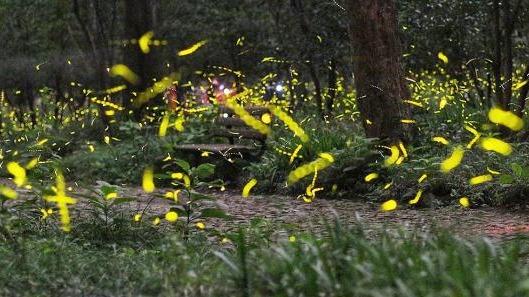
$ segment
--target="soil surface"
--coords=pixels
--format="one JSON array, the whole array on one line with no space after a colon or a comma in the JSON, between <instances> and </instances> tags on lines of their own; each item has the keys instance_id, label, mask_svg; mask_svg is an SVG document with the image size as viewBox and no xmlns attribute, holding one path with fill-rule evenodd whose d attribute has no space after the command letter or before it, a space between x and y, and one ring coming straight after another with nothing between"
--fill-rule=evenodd
<instances>
[{"instance_id":1,"label":"soil surface","mask_svg":"<svg viewBox=\"0 0 529 297\"><path fill-rule=\"evenodd\" d=\"M529 211L525 209L509 209L500 207L482 206L474 208L464 208L458 205L433 208L411 208L404 205L391 212L382 212L379 204L360 201L341 199L337 200L315 199L310 204L294 197L274 195L251 195L247 198L243 198L239 192L230 191L212 193L217 199L217 204L232 216L232 220L205 219L206 227L226 231L242 224L247 224L256 219L263 219L271 223L276 229L274 235L288 239L288 232L302 232L319 233L325 229L326 224L331 223L337 218L345 225L361 224L369 230L393 229L404 228L410 230L424 230L433 227L447 229L465 238L488 237L494 240L500 240L514 238L517 234L529 235ZM126 194L139 198L136 206L138 210L145 208L147 201L152 200L139 189L129 189ZM148 208L158 212L168 210L170 206L162 199L158 198L153 200Z\"/></svg>"},{"instance_id":2,"label":"soil surface","mask_svg":"<svg viewBox=\"0 0 529 297\"><path fill-rule=\"evenodd\" d=\"M411 230L417 230L428 229L433 226L448 229L464 238L487 237L500 240L512 238L518 234L529 235L529 211L525 209L510 209L498 207L484 206L473 208L463 208L457 205L435 208L410 208L404 205L391 212L381 212L379 204L355 200L340 199L336 200L315 199L311 203L307 203L300 199L293 197L274 195L251 195L247 198L243 198L239 192L232 191L209 193L216 197L217 204L228 214L232 216L232 220L211 219L205 219L206 228L226 231L251 222L252 220L259 219L269 222L274 230L274 235L277 239L288 238L289 234L301 232L322 233L327 223L332 223L336 218L346 225L360 224L369 230L394 229L403 228ZM147 194L139 187L128 187L123 190L122 196L137 198L136 202L131 202L128 206L133 212L140 212L164 214L171 206L170 201L163 198L153 198L157 196L163 196L165 189L157 189L155 193ZM86 191L73 185L71 197ZM14 188L12 181L5 179L0 179L0 183ZM80 203L75 207L83 209L88 206L79 198ZM23 200L25 190L21 190L21 194Z\"/></svg>"}]
</instances>

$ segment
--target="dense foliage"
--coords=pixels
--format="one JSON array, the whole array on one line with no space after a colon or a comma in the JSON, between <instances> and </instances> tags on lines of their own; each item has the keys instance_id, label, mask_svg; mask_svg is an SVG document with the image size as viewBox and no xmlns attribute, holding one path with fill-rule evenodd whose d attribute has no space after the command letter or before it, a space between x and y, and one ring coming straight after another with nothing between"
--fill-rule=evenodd
<instances>
[{"instance_id":1,"label":"dense foliage","mask_svg":"<svg viewBox=\"0 0 529 297\"><path fill-rule=\"evenodd\" d=\"M278 194L294 203L310 203L317 199L353 199L376 204L382 212L452 205L463 207L527 205L529 157L526 100L529 92L528 31L529 1L489 0L398 1L406 83L412 95L400 101L407 111L397 122L408 130L410 138L392 141L364 136L371 119L364 119L350 61L357 59L350 46L350 27L345 1L291 0L156 1L108 0L79 0L22 1L0 0L0 36L5 43L0 54L0 263L7 268L0 273L0 295L77 295L90 289L94 295L215 295L238 294L244 296L520 296L528 292L527 270L521 265L527 255L523 245L511 242L501 246L485 241L465 241L444 233L383 232L373 238L361 228L350 230L338 223L321 234L297 232L298 226L286 226L290 243L270 238L275 225L264 219L241 225L217 197L227 190L251 200L257 194ZM224 107L231 108L244 123L267 134L264 153L257 161L208 151L191 154L175 149L180 144L229 143L227 139L211 136ZM270 112L257 119L243 114L244 106L266 106ZM226 221L221 229L210 228L210 222ZM387 112L379 115L381 120L397 116ZM113 270L120 277L100 278Z\"/></svg>"}]
</instances>

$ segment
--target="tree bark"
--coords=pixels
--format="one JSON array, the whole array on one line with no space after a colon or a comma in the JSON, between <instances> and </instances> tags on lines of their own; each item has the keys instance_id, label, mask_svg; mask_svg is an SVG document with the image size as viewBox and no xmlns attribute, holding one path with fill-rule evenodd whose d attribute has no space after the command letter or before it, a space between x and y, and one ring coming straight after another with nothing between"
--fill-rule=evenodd
<instances>
[{"instance_id":1,"label":"tree bark","mask_svg":"<svg viewBox=\"0 0 529 297\"><path fill-rule=\"evenodd\" d=\"M401 58L401 46L398 34L398 24L395 0L346 0L346 8L349 19L350 36L353 52L353 71L357 93L357 102L367 137L378 138L387 143L392 143L398 140L410 140L413 136L413 130L400 121L409 117L409 112L402 99L410 98L410 92L405 80L403 67L400 62Z\"/></svg>"},{"instance_id":2,"label":"tree bark","mask_svg":"<svg viewBox=\"0 0 529 297\"><path fill-rule=\"evenodd\" d=\"M144 34L154 28L152 7L150 1L125 0L125 33L125 39L132 40L138 40ZM141 78L141 83L136 86L130 86L130 92L140 92L147 89L155 76L155 71L156 63L152 62L153 57L152 48L151 52L146 54L142 52L137 44L129 44L124 51L125 64ZM128 98L124 98L124 106L129 109L134 109L137 118L140 111L132 106L133 97L128 96Z\"/></svg>"},{"instance_id":3,"label":"tree bark","mask_svg":"<svg viewBox=\"0 0 529 297\"><path fill-rule=\"evenodd\" d=\"M511 11L510 1L506 0L504 3L504 35L505 33L504 40L505 59L504 70L505 81L504 86L504 96L503 100L504 108L508 110L510 106L512 99L512 79L514 70L513 53L513 49L514 15Z\"/></svg>"},{"instance_id":4,"label":"tree bark","mask_svg":"<svg viewBox=\"0 0 529 297\"><path fill-rule=\"evenodd\" d=\"M5 111L7 114L6 110L6 106L4 106L4 100L5 92L2 88L2 90L0 90L0 110L3 112L0 112L0 136L2 136L3 132L3 115Z\"/></svg>"},{"instance_id":5,"label":"tree bark","mask_svg":"<svg viewBox=\"0 0 529 297\"><path fill-rule=\"evenodd\" d=\"M326 100L326 111L329 115L332 113L333 109L334 102L336 95L337 81L336 64L336 60L332 57L329 62L328 75L328 92Z\"/></svg>"},{"instance_id":6,"label":"tree bark","mask_svg":"<svg viewBox=\"0 0 529 297\"><path fill-rule=\"evenodd\" d=\"M303 54L302 59L307 61L305 64L309 71L310 76L314 84L315 92L314 97L316 100L317 110L319 115L321 119L324 119L323 102L321 87L321 85L316 68L314 55L311 49L305 49ZM309 24L306 18L302 0L291 0L291 6L297 15L300 27L300 30L304 37L308 40L315 38L315 36L312 36L311 31L309 28Z\"/></svg>"},{"instance_id":7,"label":"tree bark","mask_svg":"<svg viewBox=\"0 0 529 297\"><path fill-rule=\"evenodd\" d=\"M527 83L521 88L519 98L519 104L515 111L516 115L520 117L522 117L529 91L529 83ZM528 80L529 78L529 65L526 65L526 68L522 79L524 80Z\"/></svg>"},{"instance_id":8,"label":"tree bark","mask_svg":"<svg viewBox=\"0 0 529 297\"><path fill-rule=\"evenodd\" d=\"M500 108L506 109L506 106L504 104L504 99L502 86L502 72L501 68L502 62L502 41L500 17L500 7L499 0L494 0L492 10L494 30L494 55L493 70L495 83L494 86L495 93L496 103Z\"/></svg>"}]
</instances>

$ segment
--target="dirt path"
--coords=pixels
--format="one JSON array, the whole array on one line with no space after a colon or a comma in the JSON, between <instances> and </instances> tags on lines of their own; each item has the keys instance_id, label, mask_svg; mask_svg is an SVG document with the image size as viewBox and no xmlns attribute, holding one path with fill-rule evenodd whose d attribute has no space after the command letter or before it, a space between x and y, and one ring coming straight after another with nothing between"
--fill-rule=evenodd
<instances>
[{"instance_id":1,"label":"dirt path","mask_svg":"<svg viewBox=\"0 0 529 297\"><path fill-rule=\"evenodd\" d=\"M503 208L486 206L470 209L461 207L457 205L439 208L409 208L405 206L392 212L381 212L378 204L343 199L339 200L331 200L317 199L310 203L306 203L302 200L291 197L274 195L266 196L257 195L244 198L236 191L215 193L219 204L225 211L233 217L232 221L209 219L205 220L207 227L223 230L229 229L239 224L245 224L250 222L254 219L264 219L268 220L278 227L278 237L288 229L293 229L297 231L318 232L325 227L325 222L332 222L335 217L345 224L356 224L360 222L368 229L403 227L410 229L428 228L433 225L451 230L464 237L477 237L486 236L495 239L511 238L518 233L529 233L529 211L511 210ZM139 197L137 208L141 209L149 199L140 189L129 189L128 195ZM151 206L160 211L168 209L168 205L161 201Z\"/></svg>"},{"instance_id":2,"label":"dirt path","mask_svg":"<svg viewBox=\"0 0 529 297\"><path fill-rule=\"evenodd\" d=\"M529 234L529 210L513 210L502 208L485 206L471 209L465 209L456 205L442 208L424 208L418 209L403 207L391 212L381 212L378 204L348 200L331 200L317 199L310 203L306 203L302 200L291 197L274 195L265 196L255 195L244 199L239 192L230 191L215 193L218 203L228 214L232 216L234 220L205 219L206 227L224 231L233 228L240 224L246 224L255 219L265 219L273 225L279 238L290 232L311 232L318 233L325 227L325 223L331 222L337 217L343 224L356 224L360 223L368 229L378 230L382 227L416 229L427 228L433 225L451 230L464 237L477 237L486 236L496 239L510 238L519 233ZM152 199L152 195L147 194L139 187L125 188L124 196L138 198L137 202L132 202L130 206L134 211L143 211L146 207L149 212L163 213L169 210L170 204L162 198ZM0 179L0 183L13 187L12 181L5 179ZM83 190L74 186L72 196ZM81 203L81 207L86 207L86 203ZM160 188L160 193L165 192Z\"/></svg>"}]
</instances>

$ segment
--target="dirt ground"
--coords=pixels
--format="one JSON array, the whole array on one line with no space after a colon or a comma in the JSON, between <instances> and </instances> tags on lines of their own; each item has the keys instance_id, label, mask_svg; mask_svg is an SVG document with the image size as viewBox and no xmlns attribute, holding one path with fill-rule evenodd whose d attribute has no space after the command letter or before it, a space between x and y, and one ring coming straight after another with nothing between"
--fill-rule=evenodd
<instances>
[{"instance_id":1,"label":"dirt ground","mask_svg":"<svg viewBox=\"0 0 529 297\"><path fill-rule=\"evenodd\" d=\"M391 212L381 212L379 204L344 199L334 200L316 199L310 203L294 197L271 195L251 195L247 198L243 198L240 193L233 191L213 193L220 207L234 218L230 220L205 219L207 227L223 230L229 229L240 224L246 224L255 219L264 219L270 221L278 228L277 232L280 234L292 229L303 232L318 232L325 228L325 223L332 223L336 217L345 225L361 224L368 229L378 230L382 228L403 228L413 230L427 229L433 226L448 229L463 237L481 237L486 236L493 239L502 239L511 238L520 233L529 235L529 211L520 209L509 209L498 207L482 206L474 208L463 208L457 205L435 208L411 208L404 205ZM136 207L141 210L150 198L139 189L128 189L128 196L139 197ZM161 211L169 205L163 203L156 203L150 207Z\"/></svg>"},{"instance_id":2,"label":"dirt ground","mask_svg":"<svg viewBox=\"0 0 529 297\"><path fill-rule=\"evenodd\" d=\"M289 231L318 233L324 229L326 223L332 223L336 217L345 225L361 224L368 229L393 228L404 228L412 230L428 229L433 226L449 229L463 237L480 237L485 236L495 239L511 238L520 233L529 235L529 210L525 209L510 209L498 207L482 206L474 208L463 208L457 205L437 208L410 208L404 205L391 212L381 212L379 204L347 199L334 200L316 199L310 203L293 197L274 195L251 195L247 198L243 198L239 192L231 191L213 193L219 206L232 216L232 220L209 219L203 220L207 227L223 231L232 229L241 224L246 224L255 219L264 219L270 222L276 229L277 236L287 236ZM124 190L123 196L137 198L137 201L129 204L133 211L144 211L158 213L163 213L169 210L170 204L162 198L153 199L153 194L147 194L139 187L129 187ZM73 185L72 197L78 195L82 190ZM14 186L10 180L2 179L0 184ZM164 189L157 189L158 193L164 193ZM86 207L86 203L80 203L79 207Z\"/></svg>"}]
</instances>

